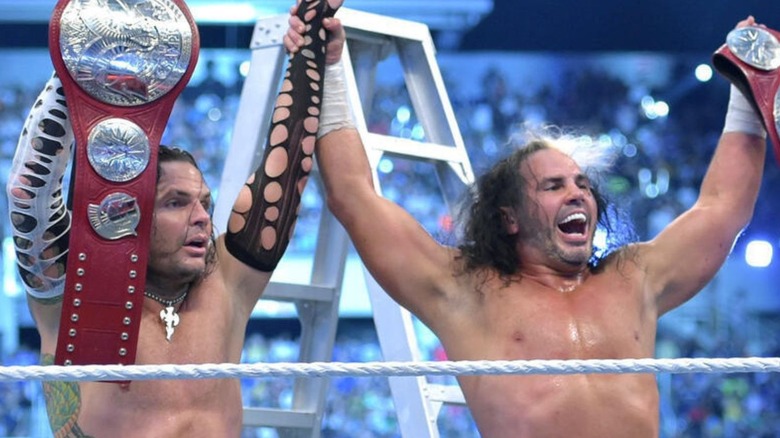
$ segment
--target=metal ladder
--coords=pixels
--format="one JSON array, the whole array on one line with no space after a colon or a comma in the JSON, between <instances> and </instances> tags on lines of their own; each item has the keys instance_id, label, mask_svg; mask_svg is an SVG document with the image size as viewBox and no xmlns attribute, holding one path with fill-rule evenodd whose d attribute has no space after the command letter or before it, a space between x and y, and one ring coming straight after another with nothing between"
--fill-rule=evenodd
<instances>
[{"instance_id":1,"label":"metal ladder","mask_svg":"<svg viewBox=\"0 0 780 438\"><path fill-rule=\"evenodd\" d=\"M419 23L345 9L340 16L347 30L347 53L344 62L353 113L368 155L377 192L381 195L382 190L377 171L381 158L386 155L434 163L441 190L451 211L464 185L470 185L475 179L435 57L435 48L428 26ZM377 64L386 57L396 55L402 67L405 83L414 111L424 130L426 141L421 142L367 132L364 109L372 106ZM424 377L388 377L400 427L403 437L439 437L437 418L443 403L465 404L462 393L457 386L432 384ZM366 283L373 309L373 317L385 361L420 361L420 352L411 314L396 304L382 289L364 268Z\"/></svg>"},{"instance_id":2,"label":"metal ladder","mask_svg":"<svg viewBox=\"0 0 780 438\"><path fill-rule=\"evenodd\" d=\"M425 24L342 8L338 14L348 32L344 60L347 86L354 115L370 161L376 189L382 195L376 168L384 154L433 163L446 200L451 203L464 186L473 182L473 174L435 58L435 49L429 29ZM253 33L251 66L242 91L231 147L227 155L214 217L215 224L224 230L232 204L247 176L256 168L261 158L278 85L287 58L280 43L287 27L287 14L258 20ZM300 362L331 361L338 318L338 306L349 244L348 235L325 207L322 213L310 285L271 283L262 299L294 302L301 323ZM368 132L363 108L370 108L375 86L377 64L390 55L398 56L411 102L425 132L425 143ZM430 384L425 377L390 377L389 382L403 437L439 437L437 418L443 403L464 404L463 396L458 386ZM296 379L291 409L244 408L244 427L275 427L283 437L319 437L328 387L328 379ZM420 354L411 314L389 298L364 268L374 319L384 361L420 361Z\"/></svg>"}]
</instances>

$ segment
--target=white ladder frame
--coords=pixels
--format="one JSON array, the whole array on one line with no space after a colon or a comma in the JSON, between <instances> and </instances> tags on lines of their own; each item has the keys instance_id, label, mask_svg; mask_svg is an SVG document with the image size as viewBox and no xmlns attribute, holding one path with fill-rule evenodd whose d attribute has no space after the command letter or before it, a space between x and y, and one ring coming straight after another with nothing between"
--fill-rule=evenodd
<instances>
[{"instance_id":1,"label":"white ladder frame","mask_svg":"<svg viewBox=\"0 0 780 438\"><path fill-rule=\"evenodd\" d=\"M342 8L337 12L347 32L344 62L347 87L358 130L366 148L377 192L382 195L376 168L384 154L434 163L447 201L452 201L461 187L474 181L473 172L435 58L435 48L429 29L425 24ZM226 159L213 220L218 229L225 229L233 202L248 176L260 163L281 75L287 61L281 41L287 26L287 14L258 20L252 39L250 70L243 87L231 145ZM327 209L323 208L310 285L271 282L262 298L295 303L302 329L299 362L331 361L338 319L338 306L349 244L346 232ZM403 68L406 85L416 114L430 143L422 143L368 132L363 109L371 107L377 63L394 50L398 55ZM438 438L437 417L443 403L464 403L462 392L457 386L430 384L425 377L388 377L402 434L405 438L424 437ZM244 427L276 427L282 437L319 438L328 387L328 378L311 379L296 379L292 409L244 408ZM419 361L420 355L411 314L393 302L364 268L366 283L373 309L373 316L384 359L388 361Z\"/></svg>"},{"instance_id":2,"label":"white ladder frame","mask_svg":"<svg viewBox=\"0 0 780 438\"><path fill-rule=\"evenodd\" d=\"M435 57L435 48L428 26L419 23L350 10L340 17L347 30L348 44L344 61L351 107L369 159L376 190L381 196L382 191L377 172L380 161L384 154L435 163L440 184L451 209L459 186L471 184L475 179ZM428 142L424 143L368 132L362 108L370 108L377 63L393 50L398 54L404 73L405 82L416 115L423 127ZM402 434L405 438L420 437L439 438L437 418L443 403L465 404L462 392L458 386L430 384L424 376L414 377L388 377ZM373 309L373 317L385 361L420 361L420 352L411 314L392 300L364 267L366 283Z\"/></svg>"}]
</instances>

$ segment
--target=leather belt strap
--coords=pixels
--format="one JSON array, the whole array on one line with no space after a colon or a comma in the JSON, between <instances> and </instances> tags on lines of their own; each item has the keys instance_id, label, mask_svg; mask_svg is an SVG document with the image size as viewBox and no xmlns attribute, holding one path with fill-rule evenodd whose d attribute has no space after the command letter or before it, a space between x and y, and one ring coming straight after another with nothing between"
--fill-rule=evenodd
<instances>
[{"instance_id":1,"label":"leather belt strap","mask_svg":"<svg viewBox=\"0 0 780 438\"><path fill-rule=\"evenodd\" d=\"M153 0L134 2L130 8L118 1L59 0L50 21L49 46L54 67L63 84L75 134L74 175L71 185L73 208L65 291L55 359L55 364L134 364L144 295L149 244L156 188L158 147L175 100L187 83L196 64L199 48L198 30L183 0Z\"/></svg>"},{"instance_id":2,"label":"leather belt strap","mask_svg":"<svg viewBox=\"0 0 780 438\"><path fill-rule=\"evenodd\" d=\"M776 160L780 163L780 101L780 32L767 28L755 26L750 26L732 30L727 37L726 43L713 54L713 65L717 71L733 83L753 105L763 122L774 148Z\"/></svg>"}]
</instances>

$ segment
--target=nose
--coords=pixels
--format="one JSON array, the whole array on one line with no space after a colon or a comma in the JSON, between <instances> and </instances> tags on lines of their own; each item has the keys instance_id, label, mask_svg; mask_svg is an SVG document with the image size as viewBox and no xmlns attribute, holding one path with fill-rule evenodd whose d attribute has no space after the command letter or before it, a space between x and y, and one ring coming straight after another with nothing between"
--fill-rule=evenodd
<instances>
[{"instance_id":1,"label":"nose","mask_svg":"<svg viewBox=\"0 0 780 438\"><path fill-rule=\"evenodd\" d=\"M190 216L190 223L194 226L203 227L203 228L207 227L210 222L211 218L209 211L199 202L196 201Z\"/></svg>"},{"instance_id":2,"label":"nose","mask_svg":"<svg viewBox=\"0 0 780 438\"><path fill-rule=\"evenodd\" d=\"M586 195L587 189L576 184L570 184L567 193L567 203L575 204L579 204L584 202Z\"/></svg>"}]
</instances>

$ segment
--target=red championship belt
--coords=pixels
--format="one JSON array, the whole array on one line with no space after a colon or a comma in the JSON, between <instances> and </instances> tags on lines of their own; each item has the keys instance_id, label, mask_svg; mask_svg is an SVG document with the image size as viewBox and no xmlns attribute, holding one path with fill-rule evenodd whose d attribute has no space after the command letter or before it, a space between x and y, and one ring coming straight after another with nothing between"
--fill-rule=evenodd
<instances>
[{"instance_id":1,"label":"red championship belt","mask_svg":"<svg viewBox=\"0 0 780 438\"><path fill-rule=\"evenodd\" d=\"M144 296L146 270L156 188L158 147L176 98L188 82L196 63L200 46L197 28L183 0L144 0L127 3L117 0L58 0L50 23L49 45L52 61L64 88L75 136L74 175L71 187L73 206L65 291L55 359L55 364L134 364Z\"/></svg>"},{"instance_id":2,"label":"red championship belt","mask_svg":"<svg viewBox=\"0 0 780 438\"><path fill-rule=\"evenodd\" d=\"M780 33L766 27L748 26L732 30L728 35L726 43L713 54L713 65L717 71L735 85L752 104L762 121L774 148L776 161L780 162L780 107Z\"/></svg>"}]
</instances>

